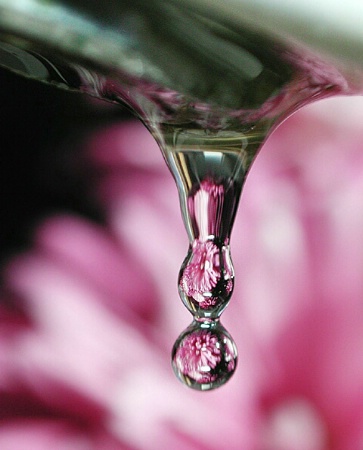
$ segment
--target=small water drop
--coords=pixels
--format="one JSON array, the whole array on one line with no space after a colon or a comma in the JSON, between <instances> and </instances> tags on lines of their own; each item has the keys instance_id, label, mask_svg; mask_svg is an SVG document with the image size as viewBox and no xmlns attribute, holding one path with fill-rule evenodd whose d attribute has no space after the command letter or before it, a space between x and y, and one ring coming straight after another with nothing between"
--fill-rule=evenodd
<instances>
[{"instance_id":1,"label":"small water drop","mask_svg":"<svg viewBox=\"0 0 363 450\"><path fill-rule=\"evenodd\" d=\"M232 377L237 365L237 351L236 346L232 338L225 328L220 324L219 320L194 320L190 326L185 330L181 334L175 342L172 352L172 364L174 372L181 382L190 387L197 390L204 391L211 390L223 385Z\"/></svg>"}]
</instances>

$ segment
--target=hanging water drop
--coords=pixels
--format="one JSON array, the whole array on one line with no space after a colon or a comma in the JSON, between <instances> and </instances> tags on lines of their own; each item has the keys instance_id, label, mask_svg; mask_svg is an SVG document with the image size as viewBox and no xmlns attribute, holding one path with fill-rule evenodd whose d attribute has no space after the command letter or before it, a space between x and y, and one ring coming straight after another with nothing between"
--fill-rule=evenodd
<instances>
[{"instance_id":1,"label":"hanging water drop","mask_svg":"<svg viewBox=\"0 0 363 450\"><path fill-rule=\"evenodd\" d=\"M230 250L230 236L241 192L246 175L256 153L264 139L268 128L267 123L243 129L240 123L236 126L244 130L228 129L226 117L222 116L219 123L214 116L213 125L203 129L163 126L155 133L167 163L176 181L179 193L182 215L189 238L189 250L180 270L178 284L180 298L193 317L193 322L178 338L172 350L172 366L177 377L188 387L204 391L216 388L226 383L234 373L237 362L237 348L231 336L220 323L220 316L228 304L232 295L234 286L234 270Z\"/></svg>"}]
</instances>

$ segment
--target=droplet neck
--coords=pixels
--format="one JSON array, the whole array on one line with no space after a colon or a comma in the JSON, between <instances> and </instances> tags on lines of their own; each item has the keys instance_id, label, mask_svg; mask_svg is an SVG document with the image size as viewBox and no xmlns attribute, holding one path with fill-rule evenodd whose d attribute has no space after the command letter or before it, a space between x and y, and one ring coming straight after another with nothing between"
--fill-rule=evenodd
<instances>
[{"instance_id":1,"label":"droplet neck","mask_svg":"<svg viewBox=\"0 0 363 450\"><path fill-rule=\"evenodd\" d=\"M262 125L251 126L248 130L242 132L232 129L215 130L192 128L183 128L179 125L175 126L162 124L154 134L158 141L167 164L175 180L178 189L183 220L188 234L191 245L196 239L202 242L213 239L227 246L238 205L240 195L248 171L256 154L261 146L271 125L266 122Z\"/></svg>"},{"instance_id":2,"label":"droplet neck","mask_svg":"<svg viewBox=\"0 0 363 450\"><path fill-rule=\"evenodd\" d=\"M195 186L193 191L188 195L186 202L188 216L187 221L191 228L194 241L206 242L212 239L216 239L228 245L229 236L238 200L238 187L235 187L235 182L231 179L227 179L226 183L215 181L207 176ZM215 155L218 159L223 156Z\"/></svg>"}]
</instances>

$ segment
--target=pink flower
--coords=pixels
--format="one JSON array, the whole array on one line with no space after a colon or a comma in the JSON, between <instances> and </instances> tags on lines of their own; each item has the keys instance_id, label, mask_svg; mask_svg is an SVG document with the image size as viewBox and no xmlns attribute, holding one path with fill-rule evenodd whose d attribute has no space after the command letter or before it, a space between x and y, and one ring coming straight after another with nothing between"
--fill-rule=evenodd
<instances>
[{"instance_id":1,"label":"pink flower","mask_svg":"<svg viewBox=\"0 0 363 450\"><path fill-rule=\"evenodd\" d=\"M270 138L248 177L231 240L237 280L232 300L222 319L239 346L239 368L226 386L207 395L188 390L175 380L169 361L171 344L190 316L178 299L176 276L188 242L180 217L177 191L156 146L141 125L133 123L118 124L99 131L84 143L84 157L95 168L90 190L106 212L102 225L75 214L55 214L43 220L34 233L32 246L7 261L3 271L0 316L0 449L9 450L62 448L106 450L122 449L233 450L360 450L363 442L363 284L362 215L363 165L361 118L362 101L336 99L313 106L287 120ZM212 332L185 344L195 353L187 369L197 377L203 364L219 365ZM214 271L209 282L210 286L217 280Z\"/></svg>"}]
</instances>

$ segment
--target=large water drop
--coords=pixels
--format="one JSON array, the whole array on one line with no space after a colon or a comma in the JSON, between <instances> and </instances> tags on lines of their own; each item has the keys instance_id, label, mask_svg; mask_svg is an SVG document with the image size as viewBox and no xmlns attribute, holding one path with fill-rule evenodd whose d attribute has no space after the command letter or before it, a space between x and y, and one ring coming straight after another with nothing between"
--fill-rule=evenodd
<instances>
[{"instance_id":1,"label":"large water drop","mask_svg":"<svg viewBox=\"0 0 363 450\"><path fill-rule=\"evenodd\" d=\"M234 373L237 363L237 350L234 341L218 320L210 320L200 321L194 320L190 326L180 335L175 344L172 351L172 363L175 374L186 385L194 389L204 391L216 388L226 383Z\"/></svg>"}]
</instances>

